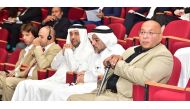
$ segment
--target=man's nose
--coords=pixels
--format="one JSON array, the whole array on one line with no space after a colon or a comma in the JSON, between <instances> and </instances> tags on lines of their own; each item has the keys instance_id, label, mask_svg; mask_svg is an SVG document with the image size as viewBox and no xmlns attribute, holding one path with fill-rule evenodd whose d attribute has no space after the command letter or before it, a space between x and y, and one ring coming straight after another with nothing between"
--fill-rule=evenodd
<instances>
[{"instance_id":1,"label":"man's nose","mask_svg":"<svg viewBox=\"0 0 190 109\"><path fill-rule=\"evenodd\" d=\"M93 46L94 45L96 44L95 41L92 40L91 42Z\"/></svg>"},{"instance_id":2,"label":"man's nose","mask_svg":"<svg viewBox=\"0 0 190 109\"><path fill-rule=\"evenodd\" d=\"M143 38L146 38L144 39L148 38L148 33L145 33L143 36Z\"/></svg>"},{"instance_id":3,"label":"man's nose","mask_svg":"<svg viewBox=\"0 0 190 109\"><path fill-rule=\"evenodd\" d=\"M71 34L70 39L73 39L74 37L74 35L72 35Z\"/></svg>"}]
</instances>

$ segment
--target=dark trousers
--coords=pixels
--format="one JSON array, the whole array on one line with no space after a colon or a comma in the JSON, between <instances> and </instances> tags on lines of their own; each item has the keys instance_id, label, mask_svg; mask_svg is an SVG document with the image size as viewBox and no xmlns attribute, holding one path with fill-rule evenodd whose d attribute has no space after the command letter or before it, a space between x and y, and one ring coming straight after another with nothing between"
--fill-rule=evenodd
<instances>
[{"instance_id":1,"label":"dark trousers","mask_svg":"<svg viewBox=\"0 0 190 109\"><path fill-rule=\"evenodd\" d=\"M146 18L143 17L135 14L129 13L126 15L125 21L126 33L128 36L133 26L138 22L142 21L146 21Z\"/></svg>"},{"instance_id":2,"label":"dark trousers","mask_svg":"<svg viewBox=\"0 0 190 109\"><path fill-rule=\"evenodd\" d=\"M19 41L19 39L20 29L22 24L18 24L14 23L14 24L5 23L1 26L4 28L8 30L9 32L8 43L10 44L11 48L14 47L16 47L16 45Z\"/></svg>"}]
</instances>

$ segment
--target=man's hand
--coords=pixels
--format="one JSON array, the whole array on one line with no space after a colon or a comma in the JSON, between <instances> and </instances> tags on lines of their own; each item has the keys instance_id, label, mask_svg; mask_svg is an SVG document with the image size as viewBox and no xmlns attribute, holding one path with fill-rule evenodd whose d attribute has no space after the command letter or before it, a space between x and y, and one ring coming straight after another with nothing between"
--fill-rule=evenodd
<instances>
[{"instance_id":1,"label":"man's hand","mask_svg":"<svg viewBox=\"0 0 190 109\"><path fill-rule=\"evenodd\" d=\"M185 14L184 9L176 9L174 12L175 15L181 16Z\"/></svg>"},{"instance_id":2,"label":"man's hand","mask_svg":"<svg viewBox=\"0 0 190 109\"><path fill-rule=\"evenodd\" d=\"M84 83L84 71L77 73L77 78L76 83Z\"/></svg>"},{"instance_id":3,"label":"man's hand","mask_svg":"<svg viewBox=\"0 0 190 109\"><path fill-rule=\"evenodd\" d=\"M98 14L96 16L99 18L103 18L104 16L104 14L101 9Z\"/></svg>"},{"instance_id":4,"label":"man's hand","mask_svg":"<svg viewBox=\"0 0 190 109\"><path fill-rule=\"evenodd\" d=\"M50 15L46 17L43 21L43 22L47 23L47 22L56 20L58 19L54 16Z\"/></svg>"},{"instance_id":5,"label":"man's hand","mask_svg":"<svg viewBox=\"0 0 190 109\"><path fill-rule=\"evenodd\" d=\"M64 44L63 49L63 55L65 51L65 49L69 48L72 49L73 47L73 45L71 44Z\"/></svg>"},{"instance_id":6,"label":"man's hand","mask_svg":"<svg viewBox=\"0 0 190 109\"><path fill-rule=\"evenodd\" d=\"M123 60L123 57L119 55L111 55L111 56L105 59L103 63L105 67L106 66L112 66L110 67L114 69L115 67L115 66L119 60Z\"/></svg>"},{"instance_id":7,"label":"man's hand","mask_svg":"<svg viewBox=\"0 0 190 109\"><path fill-rule=\"evenodd\" d=\"M34 39L32 43L32 44L36 46L40 46L40 37L39 39L38 37Z\"/></svg>"},{"instance_id":8,"label":"man's hand","mask_svg":"<svg viewBox=\"0 0 190 109\"><path fill-rule=\"evenodd\" d=\"M129 10L128 13L134 13L136 11L132 10Z\"/></svg>"},{"instance_id":9,"label":"man's hand","mask_svg":"<svg viewBox=\"0 0 190 109\"><path fill-rule=\"evenodd\" d=\"M24 64L23 63L20 67L20 71L24 71L29 68L28 67L28 66Z\"/></svg>"}]
</instances>

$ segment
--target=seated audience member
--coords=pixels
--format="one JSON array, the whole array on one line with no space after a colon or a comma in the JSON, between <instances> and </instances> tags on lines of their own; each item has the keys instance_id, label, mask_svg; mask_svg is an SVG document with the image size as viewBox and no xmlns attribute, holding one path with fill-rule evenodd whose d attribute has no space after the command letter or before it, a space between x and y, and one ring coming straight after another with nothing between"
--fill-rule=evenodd
<instances>
[{"instance_id":1,"label":"seated audience member","mask_svg":"<svg viewBox=\"0 0 190 109\"><path fill-rule=\"evenodd\" d=\"M189 57L190 52L188 51L190 51L190 47L184 47L186 48L181 48L176 51L174 55L180 60L181 64L181 70L180 77L178 82L178 86L180 87L184 87L185 88L187 84L189 79L190 79L190 66L189 68L190 64L190 55Z\"/></svg>"},{"instance_id":2,"label":"seated audience member","mask_svg":"<svg viewBox=\"0 0 190 109\"><path fill-rule=\"evenodd\" d=\"M84 24L96 24L98 26L104 24L102 23L103 21L102 22L103 17L106 16L111 16L120 17L121 11L121 7L104 7L102 10L100 9L96 16L101 19L100 21L83 21Z\"/></svg>"},{"instance_id":3,"label":"seated audience member","mask_svg":"<svg viewBox=\"0 0 190 109\"><path fill-rule=\"evenodd\" d=\"M179 16L180 19L190 21L190 13L189 15L190 11L190 8L189 7L185 7L187 8L176 9L174 12L175 15Z\"/></svg>"},{"instance_id":4,"label":"seated audience member","mask_svg":"<svg viewBox=\"0 0 190 109\"><path fill-rule=\"evenodd\" d=\"M41 8L36 7L32 7L30 8L26 8L26 10L15 18L10 20L11 21L7 21L2 24L2 27L7 29L8 30L10 34L8 40L8 44L7 48L9 51L13 51L15 49L16 45L19 41L19 38L20 28L22 24L28 23L32 21L42 22L41 21Z\"/></svg>"},{"instance_id":5,"label":"seated audience member","mask_svg":"<svg viewBox=\"0 0 190 109\"><path fill-rule=\"evenodd\" d=\"M77 85L71 86L65 85L65 87L61 87L57 89L54 89L48 100L67 100L68 97L73 94L77 94L88 93L92 91L97 88L97 85L98 75L101 79L105 71L105 69L103 65L103 60L112 55L113 54L121 55L124 51L125 51L121 45L117 44L117 39L113 32L109 27L105 26L99 26L95 29L94 28L93 32L89 33L89 37L91 40L92 45L95 51L95 53L89 57L88 64L88 70L84 72L80 72L80 73L77 78L77 82L76 80Z\"/></svg>"},{"instance_id":6,"label":"seated audience member","mask_svg":"<svg viewBox=\"0 0 190 109\"><path fill-rule=\"evenodd\" d=\"M41 28L38 35L40 36L32 41L32 43L27 42L32 45L25 49L27 50L31 47L31 51L27 54L26 58L20 59L21 63L18 60L19 65L17 65L16 69L11 73L10 73L8 77L1 79L1 83L3 87L2 101L3 100L11 100L12 96L17 85L20 82L27 79L36 79L38 78L37 74L37 70L46 68L50 67L51 63L53 59L56 55L61 49L59 46L60 45L55 44L54 39L55 41L55 32L52 27L46 26L42 28ZM24 40L25 42L33 40L28 38L26 38L24 37L28 37L28 34L24 35L26 34L23 32L24 38L23 37ZM20 68L23 64L26 67L22 68L22 67ZM23 55L24 50L22 53L21 55Z\"/></svg>"},{"instance_id":7,"label":"seated audience member","mask_svg":"<svg viewBox=\"0 0 190 109\"><path fill-rule=\"evenodd\" d=\"M129 10L127 14L126 13L125 21L126 33L128 36L133 26L138 22L142 21L146 21L147 20L146 17L138 15L139 14L135 14L135 13L139 13L143 15L144 15L149 12L150 8L151 7L142 7L136 10Z\"/></svg>"},{"instance_id":8,"label":"seated audience member","mask_svg":"<svg viewBox=\"0 0 190 109\"><path fill-rule=\"evenodd\" d=\"M142 21L145 21L151 19L157 21L160 25L164 27L166 25L170 22L174 20L178 20L179 19L178 17L174 15L174 10L177 8L171 7L143 7L141 8L140 8L134 11L135 10L129 10L128 15L127 13L125 20L126 18L125 23L126 29L126 33L128 36L130 32L135 23Z\"/></svg>"},{"instance_id":9,"label":"seated audience member","mask_svg":"<svg viewBox=\"0 0 190 109\"><path fill-rule=\"evenodd\" d=\"M4 88L3 87L3 83L5 82L5 78L8 77L10 77L15 76L15 72L17 72L21 70L23 64L24 65L28 65L32 59L32 55L31 55L34 48L33 44L32 43L35 38L39 36L35 34L38 34L38 29L35 27L30 23L27 24L23 24L21 28L21 31L23 38L24 43L28 46L20 52L19 57L14 70L13 71L5 72L4 71L0 72L0 89Z\"/></svg>"},{"instance_id":10,"label":"seated audience member","mask_svg":"<svg viewBox=\"0 0 190 109\"><path fill-rule=\"evenodd\" d=\"M56 38L61 38L66 39L68 29L71 24L69 20L65 17L63 17L65 13L63 12L61 7L54 7L52 8L51 9L51 15L48 15L42 22L42 26L47 25L52 26L54 29L56 33Z\"/></svg>"},{"instance_id":11,"label":"seated audience member","mask_svg":"<svg viewBox=\"0 0 190 109\"><path fill-rule=\"evenodd\" d=\"M104 60L104 65L106 66L110 65L111 67L104 85L99 96L96 96L96 93L79 94L72 95L67 99L70 100L132 100L132 85L134 84L138 84L143 86L145 85L145 81L153 81L161 83L166 83L168 80L171 74L173 66L173 59L172 55L163 44L160 43L162 38L161 33L161 28L160 24L154 21L150 20L151 21L146 21L143 23L139 33L140 46L131 47L124 52L122 56L118 55L113 55L108 58Z\"/></svg>"},{"instance_id":12,"label":"seated audience member","mask_svg":"<svg viewBox=\"0 0 190 109\"><path fill-rule=\"evenodd\" d=\"M154 14L151 19L157 21L161 26L165 26L166 25L170 22L175 20L179 20L178 16L175 15L174 12L177 8L173 7L157 7L156 9L155 7Z\"/></svg>"},{"instance_id":13,"label":"seated audience member","mask_svg":"<svg viewBox=\"0 0 190 109\"><path fill-rule=\"evenodd\" d=\"M68 14L70 7L61 7L61 8L63 12L64 13L62 17L63 17L67 18L68 16ZM54 7L49 7L48 10L48 15L51 15L52 9Z\"/></svg>"},{"instance_id":14,"label":"seated audience member","mask_svg":"<svg viewBox=\"0 0 190 109\"><path fill-rule=\"evenodd\" d=\"M47 100L52 91L58 87L63 87L66 83L66 73L67 71L76 72L81 72L86 71L88 67L87 66L86 62L87 62L89 57L92 55L93 51L92 45L91 45L89 39L88 41L87 31L85 27L81 25L77 25L75 24L68 29L68 34L67 38L66 43L63 48L55 57L52 63L51 62L51 67L56 70L57 70L55 74L51 77L47 79L43 80L29 80L21 82L16 89L16 90L12 99L13 100ZM38 91L43 91L43 94L42 94Z\"/></svg>"}]
</instances>

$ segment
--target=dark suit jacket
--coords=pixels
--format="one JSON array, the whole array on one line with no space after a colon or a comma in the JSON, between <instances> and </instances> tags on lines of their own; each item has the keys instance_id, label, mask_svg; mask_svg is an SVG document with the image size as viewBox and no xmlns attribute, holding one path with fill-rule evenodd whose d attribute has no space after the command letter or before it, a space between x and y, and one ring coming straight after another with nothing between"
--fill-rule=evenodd
<instances>
[{"instance_id":1,"label":"dark suit jacket","mask_svg":"<svg viewBox=\"0 0 190 109\"><path fill-rule=\"evenodd\" d=\"M102 10L105 16L113 16L120 17L121 11L121 7L104 7L103 10Z\"/></svg>"},{"instance_id":2,"label":"dark suit jacket","mask_svg":"<svg viewBox=\"0 0 190 109\"><path fill-rule=\"evenodd\" d=\"M186 8L185 9L185 13L190 13L190 7Z\"/></svg>"},{"instance_id":3,"label":"dark suit jacket","mask_svg":"<svg viewBox=\"0 0 190 109\"><path fill-rule=\"evenodd\" d=\"M151 7L142 7L136 10L135 11L142 14L147 13L149 12L150 8Z\"/></svg>"},{"instance_id":4,"label":"dark suit jacket","mask_svg":"<svg viewBox=\"0 0 190 109\"><path fill-rule=\"evenodd\" d=\"M171 11L174 16L174 12L176 8L172 7L157 7L154 12L154 15L158 12L164 13L162 12L166 11Z\"/></svg>"},{"instance_id":5,"label":"dark suit jacket","mask_svg":"<svg viewBox=\"0 0 190 109\"><path fill-rule=\"evenodd\" d=\"M61 38L66 39L67 35L68 32L67 32L70 25L71 25L70 21L66 18L62 17L64 18L59 19L58 21L48 22L45 24L41 26L43 26L48 25L53 27L56 33L56 37L59 38Z\"/></svg>"},{"instance_id":6,"label":"dark suit jacket","mask_svg":"<svg viewBox=\"0 0 190 109\"><path fill-rule=\"evenodd\" d=\"M41 22L41 8L37 7L32 7L28 9L24 14L25 15L20 15L19 18L19 20L23 22L23 23L27 23L31 21L34 21Z\"/></svg>"}]
</instances>

